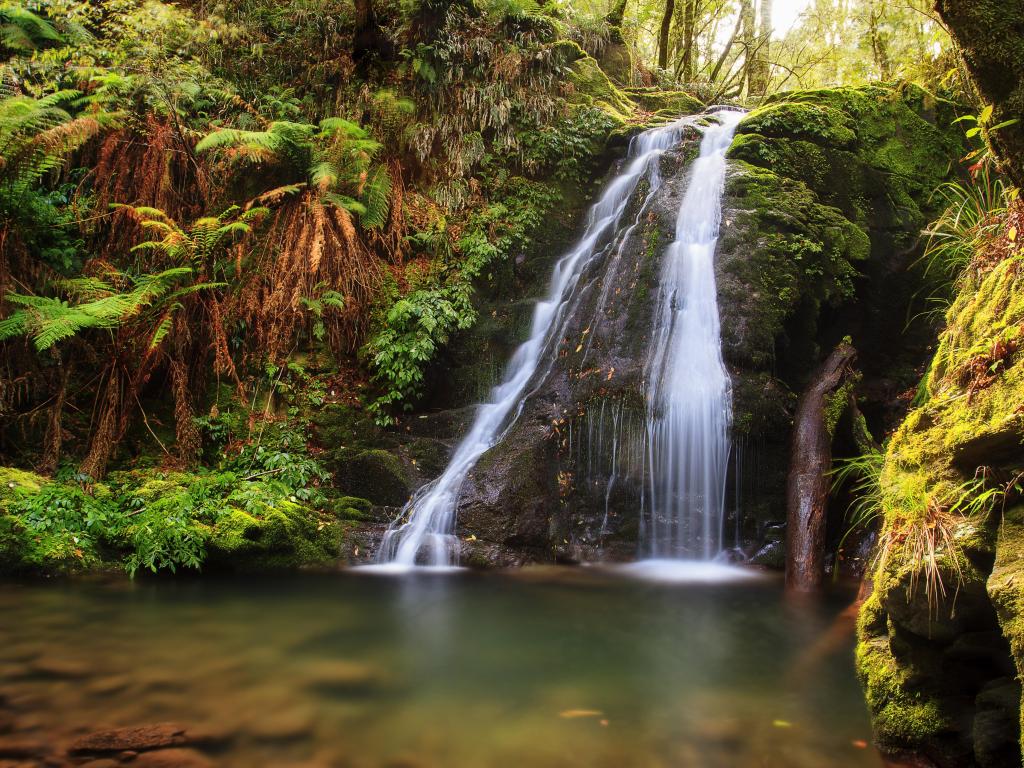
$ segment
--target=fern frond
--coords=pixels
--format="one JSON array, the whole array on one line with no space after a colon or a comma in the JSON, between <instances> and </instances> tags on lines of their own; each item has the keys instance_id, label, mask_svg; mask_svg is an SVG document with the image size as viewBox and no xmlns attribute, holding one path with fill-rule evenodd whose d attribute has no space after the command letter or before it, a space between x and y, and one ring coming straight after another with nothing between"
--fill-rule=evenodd
<instances>
[{"instance_id":1,"label":"fern frond","mask_svg":"<svg viewBox=\"0 0 1024 768\"><path fill-rule=\"evenodd\" d=\"M313 184L323 190L327 190L337 185L340 175L337 167L332 163L328 161L323 161L316 164L311 170L310 178Z\"/></svg>"},{"instance_id":2,"label":"fern frond","mask_svg":"<svg viewBox=\"0 0 1024 768\"><path fill-rule=\"evenodd\" d=\"M324 202L328 203L361 216L365 214L366 208L362 203L349 196L335 193L329 193L324 196Z\"/></svg>"},{"instance_id":3,"label":"fern frond","mask_svg":"<svg viewBox=\"0 0 1024 768\"><path fill-rule=\"evenodd\" d=\"M362 201L366 211L360 215L360 221L365 228L380 228L386 223L389 210L392 187L391 178L386 166L380 165L373 170L364 187Z\"/></svg>"},{"instance_id":4,"label":"fern frond","mask_svg":"<svg viewBox=\"0 0 1024 768\"><path fill-rule=\"evenodd\" d=\"M355 139L365 139L369 137L367 131L357 124L345 119L337 117L331 117L325 119L320 122L320 127L322 136L334 139L340 138Z\"/></svg>"}]
</instances>

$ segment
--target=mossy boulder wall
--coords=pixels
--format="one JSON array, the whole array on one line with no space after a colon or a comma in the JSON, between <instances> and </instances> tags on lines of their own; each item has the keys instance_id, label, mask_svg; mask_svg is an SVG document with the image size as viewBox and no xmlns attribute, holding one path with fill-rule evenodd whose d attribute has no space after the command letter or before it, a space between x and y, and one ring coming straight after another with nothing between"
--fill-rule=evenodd
<instances>
[{"instance_id":1,"label":"mossy boulder wall","mask_svg":"<svg viewBox=\"0 0 1024 768\"><path fill-rule=\"evenodd\" d=\"M925 322L906 327L913 296L920 290L921 273L913 267L921 252L920 232L935 214L932 191L952 174L962 149L953 106L912 85L896 87L875 86L786 93L742 119L729 152L730 164L723 204L723 221L716 259L724 356L733 378L734 435L741 466L756 468L756 472L740 472L738 487L746 537L759 541L768 527L783 522L791 414L797 396L821 358L847 335L852 337L864 375L862 409L879 432L900 417L897 393L913 387L932 335Z\"/></svg>"},{"instance_id":2,"label":"mossy boulder wall","mask_svg":"<svg viewBox=\"0 0 1024 768\"><path fill-rule=\"evenodd\" d=\"M871 577L875 591L862 608L858 629L858 669L868 695L878 743L888 751L915 750L925 753L940 766L1020 766L1020 677L1024 670L1024 593L1019 578L1024 558L1024 511L1011 497L999 498L1007 480L1024 469L1024 365L1014 351L1024 328L1024 273L1020 254L1014 254L980 277L968 276L948 314L946 326L926 380L924 404L910 412L890 441L881 475L882 552ZM930 557L917 543L935 542L936 554ZM984 493L999 491L988 503Z\"/></svg>"}]
</instances>

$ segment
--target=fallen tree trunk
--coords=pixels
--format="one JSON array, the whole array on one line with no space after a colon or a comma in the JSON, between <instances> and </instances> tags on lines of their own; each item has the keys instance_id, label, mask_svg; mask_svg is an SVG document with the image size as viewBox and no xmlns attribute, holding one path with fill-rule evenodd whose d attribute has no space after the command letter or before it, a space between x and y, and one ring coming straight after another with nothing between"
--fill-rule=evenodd
<instances>
[{"instance_id":1,"label":"fallen tree trunk","mask_svg":"<svg viewBox=\"0 0 1024 768\"><path fill-rule=\"evenodd\" d=\"M787 480L786 584L789 589L807 591L819 588L824 580L824 560L833 434L839 418L848 406L851 389L857 378L853 365L856 358L856 349L844 339L815 373L798 403L793 432L790 469Z\"/></svg>"}]
</instances>

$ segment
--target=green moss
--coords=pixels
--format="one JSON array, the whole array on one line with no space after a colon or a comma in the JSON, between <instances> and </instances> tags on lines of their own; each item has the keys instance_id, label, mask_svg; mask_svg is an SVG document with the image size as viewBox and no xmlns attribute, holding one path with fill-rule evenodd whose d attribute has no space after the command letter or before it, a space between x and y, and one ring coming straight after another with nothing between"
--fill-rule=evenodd
<instances>
[{"instance_id":1,"label":"green moss","mask_svg":"<svg viewBox=\"0 0 1024 768\"><path fill-rule=\"evenodd\" d=\"M743 118L740 130L744 133L756 133L775 138L800 139L842 147L851 146L858 138L853 126L854 119L846 110L815 103L793 102L783 102L768 105L753 111Z\"/></svg>"},{"instance_id":2,"label":"green moss","mask_svg":"<svg viewBox=\"0 0 1024 768\"><path fill-rule=\"evenodd\" d=\"M803 182L787 178L737 159L733 161L726 192L731 210L721 232L722 249L742 256L722 261L721 270L727 279L720 283L720 302L756 311L756 320L742 326L743 338L734 338L735 328L723 327L727 345L734 347L734 354L759 367L770 368L777 339L784 333L784 324L804 302L816 306L839 303L853 297L857 263L870 256L870 242L865 232L843 216L840 210L821 204L811 189ZM751 242L757 242L756 250L749 247Z\"/></svg>"},{"instance_id":3,"label":"green moss","mask_svg":"<svg viewBox=\"0 0 1024 768\"><path fill-rule=\"evenodd\" d=\"M28 471L7 467L0 467L0 507L5 507L7 502L37 493L48 480L44 477Z\"/></svg>"},{"instance_id":4,"label":"green moss","mask_svg":"<svg viewBox=\"0 0 1024 768\"><path fill-rule=\"evenodd\" d=\"M891 625L896 620L919 636L954 638L963 630L955 613L934 615L926 605L908 606L906 585L921 578L925 565L934 561L949 590L955 588L961 614L987 599L995 606L1002 631L1009 644L1020 674L1024 674L1024 596L1017 585L1024 582L1024 512L1019 508L1009 510L1000 519L998 498L967 515L957 512L983 493L976 470L983 465L999 468L1013 476L1024 466L1024 420L1019 408L1024 399L1024 367L1014 353L992 358L999 341L1015 341L1024 318L1024 278L1019 257L1013 255L979 278L964 280L946 318L947 323L921 393L921 405L910 412L889 440L880 479L883 540L897 542L872 574L876 593L887 597L871 600L862 608L858 657L880 741L902 748L920 743L921 735L936 734L932 709L904 711L921 687L911 674L918 653L886 658L882 649L899 635ZM934 530L938 525L946 529L950 538L941 537L933 560L897 544L911 531ZM934 669L926 677L929 685L941 685L942 673ZM887 628L880 619L886 615L891 621ZM914 726L901 729L901 720ZM988 574L994 552L996 564ZM952 701L959 691L947 692Z\"/></svg>"},{"instance_id":5,"label":"green moss","mask_svg":"<svg viewBox=\"0 0 1024 768\"><path fill-rule=\"evenodd\" d=\"M602 109L619 124L627 123L634 113L636 107L626 94L613 83L601 68L596 60L588 55L574 62L569 78L576 91L572 99L577 103L585 103Z\"/></svg>"},{"instance_id":6,"label":"green moss","mask_svg":"<svg viewBox=\"0 0 1024 768\"><path fill-rule=\"evenodd\" d=\"M994 567L987 583L987 591L995 607L1002 632L1009 644L1019 679L1024 680L1024 507L1017 506L1005 513L1004 522L999 530ZM1024 736L1024 706L1021 706L1021 729ZM1024 739L1021 743L1024 752Z\"/></svg>"},{"instance_id":7,"label":"green moss","mask_svg":"<svg viewBox=\"0 0 1024 768\"><path fill-rule=\"evenodd\" d=\"M318 514L302 505L285 500L246 511L232 507L220 515L212 528L208 544L210 561L240 570L255 569L261 570L292 569L302 566L326 563L336 559L340 553L342 530L336 521Z\"/></svg>"},{"instance_id":8,"label":"green moss","mask_svg":"<svg viewBox=\"0 0 1024 768\"><path fill-rule=\"evenodd\" d=\"M343 496L333 500L330 505L333 512L339 519L361 521L368 519L373 505L369 500L361 498L349 496Z\"/></svg>"},{"instance_id":9,"label":"green moss","mask_svg":"<svg viewBox=\"0 0 1024 768\"><path fill-rule=\"evenodd\" d=\"M353 450L339 449L328 454L325 462L333 474L335 483L342 492L369 500L374 503L386 506L403 506L408 499L412 490L406 470L401 460L394 454L382 449Z\"/></svg>"},{"instance_id":10,"label":"green moss","mask_svg":"<svg viewBox=\"0 0 1024 768\"><path fill-rule=\"evenodd\" d=\"M884 750L896 751L917 748L951 730L952 724L937 701L920 691L914 691L910 681L911 672L895 660L886 638L877 638L860 642L857 648L856 661L858 672L872 717L877 744Z\"/></svg>"},{"instance_id":11,"label":"green moss","mask_svg":"<svg viewBox=\"0 0 1024 768\"><path fill-rule=\"evenodd\" d=\"M705 104L691 94L684 91L669 91L650 88L626 88L623 92L645 111L670 119L702 112L705 108Z\"/></svg>"},{"instance_id":12,"label":"green moss","mask_svg":"<svg viewBox=\"0 0 1024 768\"><path fill-rule=\"evenodd\" d=\"M830 437L834 436L836 427L848 407L849 397L856 385L856 381L848 380L837 390L826 398L824 406L824 420L826 429Z\"/></svg>"}]
</instances>

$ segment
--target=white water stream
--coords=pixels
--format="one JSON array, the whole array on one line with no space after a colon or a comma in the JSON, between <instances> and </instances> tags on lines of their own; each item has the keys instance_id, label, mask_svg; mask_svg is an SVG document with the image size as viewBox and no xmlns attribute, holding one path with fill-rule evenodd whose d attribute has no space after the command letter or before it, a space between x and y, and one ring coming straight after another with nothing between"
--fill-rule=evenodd
<instances>
[{"instance_id":1,"label":"white water stream","mask_svg":"<svg viewBox=\"0 0 1024 768\"><path fill-rule=\"evenodd\" d=\"M646 378L648 386L647 469L650 514L644 532L644 555L654 558L712 558L723 549L725 488L730 453L731 381L723 362L714 265L714 255L719 234L726 165L725 156L742 112L719 112L720 124L706 128L698 157L690 167L688 184L678 212L675 241L664 256Z\"/></svg>"},{"instance_id":2,"label":"white water stream","mask_svg":"<svg viewBox=\"0 0 1024 768\"><path fill-rule=\"evenodd\" d=\"M688 517L699 507L706 516L721 515L725 465L728 459L729 381L721 360L712 258L717 237L724 172L724 153L740 115L721 113L723 124L707 128L679 216L676 242L666 257L653 357L648 370L657 374L657 385L652 391L649 425L654 439L649 441L652 470L670 473L674 479L652 481L652 541L668 541L649 552L658 557L675 554L680 535L692 527L663 519L675 510ZM456 449L444 473L415 493L385 535L376 561L398 570L421 565L444 568L457 564L458 542L454 535L456 509L463 481L485 451L497 443L519 414L542 362L554 354L555 342L560 338L573 291L588 266L619 244L637 222L625 227L619 225L638 183L646 177L650 183L643 209L662 185L657 163L663 152L678 145L693 119L686 119L639 134L632 140L624 169L607 186L588 214L586 230L577 244L556 263L547 296L536 304L529 338L514 352L503 382L492 390L489 402L479 405L471 428ZM709 517L703 536L705 555L713 555L721 537L706 535L715 525ZM679 461L695 463L693 469L675 467ZM714 456L701 458L696 451L713 450ZM703 438L698 432L706 428L715 434Z\"/></svg>"}]
</instances>

